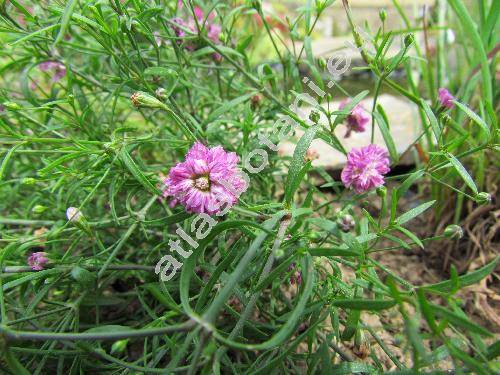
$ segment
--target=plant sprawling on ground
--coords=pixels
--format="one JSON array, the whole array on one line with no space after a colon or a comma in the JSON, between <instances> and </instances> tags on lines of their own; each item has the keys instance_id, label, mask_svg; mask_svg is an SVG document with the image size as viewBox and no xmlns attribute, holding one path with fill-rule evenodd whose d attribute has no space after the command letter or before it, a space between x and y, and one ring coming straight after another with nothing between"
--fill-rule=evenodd
<instances>
[{"instance_id":1,"label":"plant sprawling on ground","mask_svg":"<svg viewBox=\"0 0 500 375\"><path fill-rule=\"evenodd\" d=\"M15 374L42 373L305 373L423 373L446 369L484 374L498 370L499 346L492 333L466 315L460 295L462 289L494 275L497 260L493 255L473 271L461 274L451 265L449 278L433 284L414 284L380 262L381 254L429 247L434 241L454 241L463 234L459 224L467 201L476 206L491 203L487 171L495 168L498 146L495 75L496 26L500 5L498 1L478 0L478 9L468 9L461 0L440 1L424 18L413 21L394 0L402 29L385 28L386 13L382 10L377 31L356 24L347 0L339 7L350 24L355 45L374 81L373 88L358 93L342 87L342 80L326 78L333 64L313 55L310 41L316 24L335 0L303 1L294 13L282 18L263 9L261 1L130 0L0 1L0 307L3 372ZM413 167L398 173L399 155L385 108L377 101L382 90L390 90L418 108L418 135L405 154L413 157ZM313 164L312 140L321 138L333 151L345 154L346 164L339 179ZM456 213L445 230L424 237L412 224L429 212L442 215L450 195L456 200ZM346 138L360 132L381 132L386 145L365 144L348 151L334 129L344 126ZM282 155L277 144L298 139L292 156ZM420 201L412 206L401 204L410 191L420 193ZM388 55L389 46L400 44L398 54ZM452 46L448 37L453 29L456 40ZM396 78L402 72L407 74L404 83ZM434 48L427 43L431 35L436 41ZM303 101L306 92L313 101Z\"/></svg>"}]
</instances>

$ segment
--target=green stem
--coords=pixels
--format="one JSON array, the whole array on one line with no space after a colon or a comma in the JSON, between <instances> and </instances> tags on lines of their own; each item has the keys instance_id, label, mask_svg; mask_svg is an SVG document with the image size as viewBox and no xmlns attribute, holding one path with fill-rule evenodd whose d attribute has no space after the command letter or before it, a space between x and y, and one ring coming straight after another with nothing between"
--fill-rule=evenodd
<instances>
[{"instance_id":1,"label":"green stem","mask_svg":"<svg viewBox=\"0 0 500 375\"><path fill-rule=\"evenodd\" d=\"M6 339L16 341L27 341L66 340L70 341L103 340L115 340L150 337L162 335L173 332L184 331L190 330L196 323L192 321L188 321L181 324L158 328L134 330L135 329L125 330L118 332L88 333L90 332L76 333L44 332L30 331L24 331L12 330L4 325L0 325L0 332Z\"/></svg>"}]
</instances>

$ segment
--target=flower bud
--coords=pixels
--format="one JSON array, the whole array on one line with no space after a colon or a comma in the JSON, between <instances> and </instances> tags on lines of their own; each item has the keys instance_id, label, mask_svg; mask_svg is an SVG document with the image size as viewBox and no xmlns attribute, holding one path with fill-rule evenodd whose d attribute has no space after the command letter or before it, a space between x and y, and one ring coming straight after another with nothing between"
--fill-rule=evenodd
<instances>
[{"instance_id":1,"label":"flower bud","mask_svg":"<svg viewBox=\"0 0 500 375\"><path fill-rule=\"evenodd\" d=\"M24 185L33 185L35 184L37 180L35 178L29 177L25 177L27 178L23 178L21 183Z\"/></svg>"},{"instance_id":2,"label":"flower bud","mask_svg":"<svg viewBox=\"0 0 500 375\"><path fill-rule=\"evenodd\" d=\"M319 153L314 149L310 148L306 151L305 159L306 161L310 161L312 162L314 160L319 159Z\"/></svg>"},{"instance_id":3,"label":"flower bud","mask_svg":"<svg viewBox=\"0 0 500 375\"><path fill-rule=\"evenodd\" d=\"M215 63L220 64L223 60L223 59L222 55L218 53L214 53L213 55L212 53L212 58Z\"/></svg>"},{"instance_id":4,"label":"flower bud","mask_svg":"<svg viewBox=\"0 0 500 375\"><path fill-rule=\"evenodd\" d=\"M111 353L122 353L126 348L129 341L129 339L122 339L124 340L119 340L113 343L113 344L111 348Z\"/></svg>"},{"instance_id":5,"label":"flower bud","mask_svg":"<svg viewBox=\"0 0 500 375\"><path fill-rule=\"evenodd\" d=\"M83 215L79 209L75 207L69 207L66 212L66 215L69 222L76 223L81 221L84 219Z\"/></svg>"},{"instance_id":6,"label":"flower bud","mask_svg":"<svg viewBox=\"0 0 500 375\"><path fill-rule=\"evenodd\" d=\"M308 237L311 242L319 242L321 239L321 234L315 231L312 231L308 233Z\"/></svg>"},{"instance_id":7,"label":"flower bud","mask_svg":"<svg viewBox=\"0 0 500 375\"><path fill-rule=\"evenodd\" d=\"M463 235L463 231L461 227L457 225L453 224L446 227L444 231L444 236L448 238L457 239L461 238Z\"/></svg>"},{"instance_id":8,"label":"flower bud","mask_svg":"<svg viewBox=\"0 0 500 375\"><path fill-rule=\"evenodd\" d=\"M144 92L138 91L140 92L135 92L130 98L133 105L133 106L138 107L159 108L166 109L166 105L160 101L156 98Z\"/></svg>"},{"instance_id":9,"label":"flower bud","mask_svg":"<svg viewBox=\"0 0 500 375\"><path fill-rule=\"evenodd\" d=\"M68 221L89 235L92 235L92 232L89 226L85 217L79 209L75 207L69 207L66 212L66 214Z\"/></svg>"},{"instance_id":10,"label":"flower bud","mask_svg":"<svg viewBox=\"0 0 500 375\"><path fill-rule=\"evenodd\" d=\"M284 250L280 248L279 248L274 251L274 256L277 260L278 259L282 258L285 254Z\"/></svg>"},{"instance_id":11,"label":"flower bud","mask_svg":"<svg viewBox=\"0 0 500 375\"><path fill-rule=\"evenodd\" d=\"M32 210L32 212L36 214L40 214L44 212L44 211L48 208L42 205L35 205Z\"/></svg>"},{"instance_id":12,"label":"flower bud","mask_svg":"<svg viewBox=\"0 0 500 375\"><path fill-rule=\"evenodd\" d=\"M376 189L376 193L380 198L384 199L386 197L387 193L387 188L384 186L380 186Z\"/></svg>"},{"instance_id":13,"label":"flower bud","mask_svg":"<svg viewBox=\"0 0 500 375\"><path fill-rule=\"evenodd\" d=\"M22 109L22 105L21 107L18 103L12 102L4 102L3 105L6 109L11 110L18 110Z\"/></svg>"},{"instance_id":14,"label":"flower bud","mask_svg":"<svg viewBox=\"0 0 500 375\"><path fill-rule=\"evenodd\" d=\"M414 35L410 33L411 34L406 35L404 39L404 44L407 48L413 44L414 40Z\"/></svg>"},{"instance_id":15,"label":"flower bud","mask_svg":"<svg viewBox=\"0 0 500 375\"><path fill-rule=\"evenodd\" d=\"M160 99L165 99L167 97L166 94L166 90L163 88L162 87L158 88L155 92L155 95Z\"/></svg>"},{"instance_id":16,"label":"flower bud","mask_svg":"<svg viewBox=\"0 0 500 375\"><path fill-rule=\"evenodd\" d=\"M47 253L45 252L35 252L28 257L27 261L28 265L33 269L31 270L38 271L43 270L46 263L48 263L49 259L47 257Z\"/></svg>"},{"instance_id":17,"label":"flower bud","mask_svg":"<svg viewBox=\"0 0 500 375\"><path fill-rule=\"evenodd\" d=\"M322 69L326 69L327 67L327 65L325 59L323 57L319 57L317 60L318 66Z\"/></svg>"},{"instance_id":18,"label":"flower bud","mask_svg":"<svg viewBox=\"0 0 500 375\"><path fill-rule=\"evenodd\" d=\"M491 203L491 201L492 199L490 194L485 192L481 192L476 195L475 199L477 203L482 205Z\"/></svg>"},{"instance_id":19,"label":"flower bud","mask_svg":"<svg viewBox=\"0 0 500 375\"><path fill-rule=\"evenodd\" d=\"M387 13L385 9L381 9L379 12L379 17L382 22L386 22L385 21L387 17Z\"/></svg>"},{"instance_id":20,"label":"flower bud","mask_svg":"<svg viewBox=\"0 0 500 375\"><path fill-rule=\"evenodd\" d=\"M259 106L262 100L262 95L258 93L253 96L252 96L250 100L251 102L251 108L254 110Z\"/></svg>"},{"instance_id":21,"label":"flower bud","mask_svg":"<svg viewBox=\"0 0 500 375\"><path fill-rule=\"evenodd\" d=\"M340 228L343 232L348 232L352 229L354 228L355 224L354 218L351 215L347 214L342 216L337 220L337 223Z\"/></svg>"},{"instance_id":22,"label":"flower bud","mask_svg":"<svg viewBox=\"0 0 500 375\"><path fill-rule=\"evenodd\" d=\"M448 126L451 121L452 120L450 115L447 113L443 113L441 117L442 122L444 126Z\"/></svg>"},{"instance_id":23,"label":"flower bud","mask_svg":"<svg viewBox=\"0 0 500 375\"><path fill-rule=\"evenodd\" d=\"M312 110L309 116L309 118L313 123L317 124L319 121L320 117L320 113L318 111L314 110Z\"/></svg>"}]
</instances>

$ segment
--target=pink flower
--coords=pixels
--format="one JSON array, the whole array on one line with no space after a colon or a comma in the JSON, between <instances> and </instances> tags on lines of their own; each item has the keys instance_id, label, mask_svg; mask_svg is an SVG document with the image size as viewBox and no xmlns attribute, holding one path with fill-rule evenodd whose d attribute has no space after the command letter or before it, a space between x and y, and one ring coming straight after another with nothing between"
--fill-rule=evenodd
<instances>
[{"instance_id":1,"label":"pink flower","mask_svg":"<svg viewBox=\"0 0 500 375\"><path fill-rule=\"evenodd\" d=\"M36 252L34 253L28 257L27 262L28 264L33 270L38 271L43 270L44 266L48 261L48 258L46 257L47 253L43 252Z\"/></svg>"},{"instance_id":2,"label":"pink flower","mask_svg":"<svg viewBox=\"0 0 500 375\"><path fill-rule=\"evenodd\" d=\"M54 72L52 78L53 82L57 82L66 75L66 69L65 65L59 62L55 61L46 61L39 64L38 67L41 71L46 72L50 71Z\"/></svg>"},{"instance_id":3,"label":"pink flower","mask_svg":"<svg viewBox=\"0 0 500 375\"><path fill-rule=\"evenodd\" d=\"M207 16L206 21L203 11L199 6L194 7L194 12L195 18L190 17L187 22L180 18L174 18L170 20L179 26L173 25L172 28L174 32L177 37L181 38L185 36L186 32L179 27L180 26L189 29L193 34L197 34L196 20L201 28L205 27L207 31L207 37L214 42L218 43L222 29L219 24L212 23L213 19L215 18L215 14L212 12ZM193 45L187 44L185 49L191 50L195 49ZM180 8L182 5L180 2L179 4ZM180 44L180 41L177 43Z\"/></svg>"},{"instance_id":4,"label":"pink flower","mask_svg":"<svg viewBox=\"0 0 500 375\"><path fill-rule=\"evenodd\" d=\"M194 8L194 14L197 20L201 23L203 21L204 15L203 11L200 7L196 6Z\"/></svg>"},{"instance_id":5,"label":"pink flower","mask_svg":"<svg viewBox=\"0 0 500 375\"><path fill-rule=\"evenodd\" d=\"M296 282L299 286L302 282L302 274L300 270L297 270L297 267L295 262L292 262L288 268L289 271L293 271L291 276L290 277L290 284L294 285Z\"/></svg>"},{"instance_id":6,"label":"pink flower","mask_svg":"<svg viewBox=\"0 0 500 375\"><path fill-rule=\"evenodd\" d=\"M219 63L221 63L223 59L222 55L220 55L220 54L216 52L212 54L212 58L214 62Z\"/></svg>"},{"instance_id":7,"label":"pink flower","mask_svg":"<svg viewBox=\"0 0 500 375\"><path fill-rule=\"evenodd\" d=\"M222 30L221 26L217 24L208 24L207 27L207 35L209 39L216 43L219 42L219 38Z\"/></svg>"},{"instance_id":8,"label":"pink flower","mask_svg":"<svg viewBox=\"0 0 500 375\"><path fill-rule=\"evenodd\" d=\"M450 109L454 107L454 102L453 104L452 100L456 100L446 88L439 88L438 92L439 100L441 105Z\"/></svg>"},{"instance_id":9,"label":"pink flower","mask_svg":"<svg viewBox=\"0 0 500 375\"><path fill-rule=\"evenodd\" d=\"M238 198L247 188L247 184L237 166L240 158L233 152L227 152L220 146L209 148L197 141L187 153L185 161L178 164L170 169L168 177L164 180L165 186L163 195L173 197L172 206L179 202L190 212L213 214L232 206L237 202Z\"/></svg>"},{"instance_id":10,"label":"pink flower","mask_svg":"<svg viewBox=\"0 0 500 375\"><path fill-rule=\"evenodd\" d=\"M344 185L349 188L353 187L357 193L362 193L374 188L378 187L384 184L384 175L390 171L387 151L383 148L373 144L360 148L354 148L347 154L347 163L341 174L341 178Z\"/></svg>"},{"instance_id":11,"label":"pink flower","mask_svg":"<svg viewBox=\"0 0 500 375\"><path fill-rule=\"evenodd\" d=\"M171 20L175 25L172 26L172 28L174 32L177 37L184 37L186 34L184 30L177 26L175 26L178 25L182 27L188 27L188 25L180 18L175 18L171 19ZM178 43L180 42L179 40Z\"/></svg>"},{"instance_id":12,"label":"pink flower","mask_svg":"<svg viewBox=\"0 0 500 375\"><path fill-rule=\"evenodd\" d=\"M365 131L365 127L371 119L366 112L362 104L357 104L350 112L346 119L347 121L347 131L345 135L345 139L349 137L352 131L360 133ZM341 110L345 108L350 101L346 99L340 103L339 108Z\"/></svg>"}]
</instances>

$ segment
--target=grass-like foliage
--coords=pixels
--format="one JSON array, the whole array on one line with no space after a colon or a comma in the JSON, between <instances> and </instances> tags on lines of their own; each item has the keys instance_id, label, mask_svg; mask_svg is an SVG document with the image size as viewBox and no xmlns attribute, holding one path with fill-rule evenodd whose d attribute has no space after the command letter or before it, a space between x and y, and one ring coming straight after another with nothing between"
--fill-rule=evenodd
<instances>
[{"instance_id":1,"label":"grass-like foliage","mask_svg":"<svg viewBox=\"0 0 500 375\"><path fill-rule=\"evenodd\" d=\"M460 220L467 202L475 206L491 202L486 180L498 147L495 76L496 30L500 1L479 0L471 10L460 0L441 1L421 18L413 19L394 1L401 29L386 28L386 12L381 11L378 30L357 23L347 1L306 0L286 18L269 13L259 1L96 0L0 1L0 297L1 373L21 374L232 373L423 373L446 369L484 374L494 372L499 348L491 332L466 315L459 293L495 273L496 259L489 259L466 274L451 267L448 279L432 284L415 284L381 262L383 252L425 251L434 241L453 241L461 235ZM366 80L366 92L343 89L341 77L330 77L332 63L313 55L314 28L333 6L350 24L354 45L373 81ZM347 126L353 132L381 133L386 145L349 158L341 179L312 163L311 141L321 139L335 153L349 154L335 128ZM402 157L385 109L377 100L384 89L415 105L419 128L404 157L412 159L412 168L395 173ZM234 175L242 170L250 177L242 194L224 193L232 199L223 215L205 214L196 197L218 187L215 175ZM168 172L180 162L209 163L207 155L194 160L186 153L196 142L221 149L209 172L195 172L182 181ZM425 214L442 215L451 196L457 203L448 228L438 233L422 234L414 224ZM277 149L283 141L296 142L294 154L286 157ZM415 205L402 204L410 190L421 197ZM351 98L341 109L332 103ZM238 156L238 169L228 160ZM315 100L304 100L304 92Z\"/></svg>"}]
</instances>

